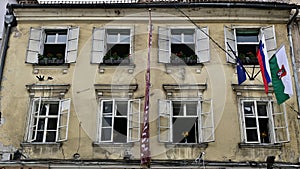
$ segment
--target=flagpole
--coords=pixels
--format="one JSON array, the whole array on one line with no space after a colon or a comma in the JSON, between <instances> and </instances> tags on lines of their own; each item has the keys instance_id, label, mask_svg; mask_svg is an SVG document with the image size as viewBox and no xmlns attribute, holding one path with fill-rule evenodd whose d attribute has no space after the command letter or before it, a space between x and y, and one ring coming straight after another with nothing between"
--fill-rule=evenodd
<instances>
[{"instance_id":1,"label":"flagpole","mask_svg":"<svg viewBox=\"0 0 300 169\"><path fill-rule=\"evenodd\" d=\"M141 160L141 165L144 165L148 167L146 168L150 168L150 162L151 158L150 151L150 145L149 140L150 136L149 131L149 98L150 78L150 54L152 43L152 29L151 12L151 8L149 8L149 25L148 44L148 51L147 64L147 68L145 76L146 84L145 92L144 111L143 125L142 129L141 140L140 148Z\"/></svg>"}]
</instances>

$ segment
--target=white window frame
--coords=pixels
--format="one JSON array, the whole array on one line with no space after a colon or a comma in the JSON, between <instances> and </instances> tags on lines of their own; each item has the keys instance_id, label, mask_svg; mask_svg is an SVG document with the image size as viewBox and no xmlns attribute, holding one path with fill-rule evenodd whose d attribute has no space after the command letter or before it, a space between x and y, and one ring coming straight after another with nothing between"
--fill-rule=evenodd
<instances>
[{"instance_id":1,"label":"white window frame","mask_svg":"<svg viewBox=\"0 0 300 169\"><path fill-rule=\"evenodd\" d=\"M258 37L259 40L261 40L263 36L264 37L265 43L265 47L267 51L268 57L271 58L275 52L277 47L276 42L275 29L274 25L270 25L270 26L261 27L255 26L238 26L232 27L224 26L225 46L227 52L226 55L227 62L232 63L236 63L236 59L235 56L238 56L238 52L237 47L238 44L237 39L237 32L236 34L237 29L260 29ZM252 43L247 43L249 44L251 44ZM245 44L247 44L246 43L242 43ZM230 47L228 45L229 43ZM258 40L258 42L257 45L259 42Z\"/></svg>"},{"instance_id":2,"label":"white window frame","mask_svg":"<svg viewBox=\"0 0 300 169\"><path fill-rule=\"evenodd\" d=\"M27 50L26 55L26 63L37 64L38 64L38 54L43 54L44 50L44 44L47 44L45 40L46 40L46 31L49 30L55 32L55 30L59 31L62 30L66 30L67 32L67 39L65 43L66 44L65 55L64 53L65 59L65 63L72 63L76 62L78 47L79 31L79 27L53 27L33 28L34 27L30 28L30 32L29 37ZM59 44L65 44L63 43L56 43Z\"/></svg>"},{"instance_id":3,"label":"white window frame","mask_svg":"<svg viewBox=\"0 0 300 169\"><path fill-rule=\"evenodd\" d=\"M94 64L98 64L103 63L103 59L107 52L107 44L128 44L130 45L130 49L129 54L132 58L133 49L134 45L134 27L132 26L126 26L122 27L118 26L110 26L106 27L94 27L93 29L92 42L91 59L91 63ZM118 41L116 42L108 42L108 37L107 39L108 34L108 30L130 30L130 32L129 39L130 37L129 43L127 42L121 42L120 39L120 32L118 35Z\"/></svg>"},{"instance_id":4,"label":"white window frame","mask_svg":"<svg viewBox=\"0 0 300 169\"><path fill-rule=\"evenodd\" d=\"M212 99L206 99L208 100L200 99L176 99L172 100L158 100L158 105L159 110L158 111L159 115L158 126L158 141L163 143L182 144L198 144L212 142L215 140L214 133L214 123L213 110ZM198 134L196 143L177 143L173 142L173 123L172 121L173 117L182 117L180 118L189 117L197 117L198 119ZM173 109L172 102L175 102L173 101L182 102L198 102L197 105L197 114L194 116L187 116L186 113L186 104L184 104L184 116L173 116Z\"/></svg>"},{"instance_id":5,"label":"white window frame","mask_svg":"<svg viewBox=\"0 0 300 169\"><path fill-rule=\"evenodd\" d=\"M67 141L68 137L69 120L70 112L70 105L71 99L55 99L43 98L39 97L41 98L34 98L31 100L31 104L28 125L27 138L27 142L32 143L36 141L38 129L37 128L39 124L40 118L45 118L45 125L43 130L47 133L47 122L48 118L57 118L57 126L55 131L56 133L55 141L53 142L60 142ZM48 110L46 115L40 115L41 105L42 107L43 102L57 102L58 106L58 111L57 115L48 115ZM35 142L37 143L53 143L51 142L47 142L46 139L46 135L44 132L43 137L43 139L41 142ZM36 112L35 108L37 104L38 109ZM37 121L35 125L34 123L35 118Z\"/></svg>"},{"instance_id":6,"label":"white window frame","mask_svg":"<svg viewBox=\"0 0 300 169\"><path fill-rule=\"evenodd\" d=\"M140 140L140 125L141 105L141 100L139 99L100 99L99 104L99 108L98 129L98 142L101 143L115 143L113 139L113 135L114 131L113 126L114 128L114 119L117 115L116 102L121 101L127 101L127 114L121 117L126 117L127 119L127 136L126 143L137 142ZM103 108L104 102L112 102L112 113L106 116L111 118L111 126L102 127L102 123L103 124L102 120L104 116L103 112ZM106 140L101 140L102 132L103 127L104 128L108 128L111 130L110 139ZM123 143L117 142L118 143L122 144Z\"/></svg>"},{"instance_id":7,"label":"white window frame","mask_svg":"<svg viewBox=\"0 0 300 169\"><path fill-rule=\"evenodd\" d=\"M249 98L250 99L240 99L240 110L241 118L242 136L243 142L249 144L270 144L285 143L290 141L290 137L288 129L288 125L286 111L285 104L279 105L275 102L271 100L265 100ZM255 129L257 130L257 134L258 140L256 141L248 141L247 138L247 130L246 126L245 117L251 117L255 118L256 122L256 127L251 127L251 129ZM259 118L268 118L268 125L269 123L268 130L270 142L271 143L263 143L261 138L259 129L260 129L258 121ZM263 102L267 103L267 116L263 117L264 116L258 116L257 107L257 102ZM244 110L244 103L247 102L253 102L254 104L253 110L254 110L253 115L245 115ZM273 108L277 107L277 109L276 110Z\"/></svg>"},{"instance_id":8,"label":"white window frame","mask_svg":"<svg viewBox=\"0 0 300 169\"><path fill-rule=\"evenodd\" d=\"M170 56L171 58L171 44L195 44L195 51L194 51L197 56L197 63L202 63L210 61L210 54L209 37L207 36L209 33L208 27L203 27L199 29L194 27L158 27L158 61L161 63L170 63L171 61ZM172 41L172 37L171 30L177 30L175 29L182 30L187 30L194 29L194 42L185 42L181 40L181 42L173 43ZM182 37L183 39L183 34Z\"/></svg>"}]
</instances>

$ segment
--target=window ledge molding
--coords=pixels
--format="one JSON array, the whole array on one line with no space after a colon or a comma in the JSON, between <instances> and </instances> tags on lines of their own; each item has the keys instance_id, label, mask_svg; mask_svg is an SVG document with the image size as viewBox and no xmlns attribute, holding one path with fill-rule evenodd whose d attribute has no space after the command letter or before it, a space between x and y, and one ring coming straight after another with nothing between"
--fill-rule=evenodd
<instances>
[{"instance_id":1,"label":"window ledge molding","mask_svg":"<svg viewBox=\"0 0 300 169\"><path fill-rule=\"evenodd\" d=\"M191 65L183 64L166 63L165 63L165 65L166 73L170 74L171 73L175 70L178 69L185 69L183 68L195 69L195 73L200 74L202 69L204 65L203 63L199 63Z\"/></svg>"},{"instance_id":2,"label":"window ledge molding","mask_svg":"<svg viewBox=\"0 0 300 169\"><path fill-rule=\"evenodd\" d=\"M94 86L97 97L109 96L113 96L115 94L119 94L119 95L123 94L124 95L128 95L125 97L132 97L133 93L137 90L138 86L138 84L95 84Z\"/></svg>"},{"instance_id":3,"label":"window ledge molding","mask_svg":"<svg viewBox=\"0 0 300 169\"><path fill-rule=\"evenodd\" d=\"M239 144L239 148L260 148L275 149L280 149L282 148L282 144L278 143L280 144L271 144L273 143L267 144L261 144L257 143L259 144L249 143L239 143L238 146Z\"/></svg>"},{"instance_id":4,"label":"window ledge molding","mask_svg":"<svg viewBox=\"0 0 300 169\"><path fill-rule=\"evenodd\" d=\"M133 73L136 66L135 64L127 64L113 65L109 65L101 63L99 65L99 73L105 73L105 70L108 69L116 69L118 68L127 69L129 74L132 74Z\"/></svg>"},{"instance_id":5,"label":"window ledge molding","mask_svg":"<svg viewBox=\"0 0 300 169\"><path fill-rule=\"evenodd\" d=\"M53 95L54 96L55 94L60 97L63 97L68 91L70 87L70 84L63 85L65 84L57 85L45 85L33 84L29 84L31 85L26 85L26 88L30 95L30 96L34 97L36 93L40 91L47 92L51 92Z\"/></svg>"},{"instance_id":6,"label":"window ledge molding","mask_svg":"<svg viewBox=\"0 0 300 169\"><path fill-rule=\"evenodd\" d=\"M208 147L208 143L191 143L187 144L181 143L183 144L177 143L164 143L166 148L206 148Z\"/></svg>"},{"instance_id":7,"label":"window ledge molding","mask_svg":"<svg viewBox=\"0 0 300 169\"><path fill-rule=\"evenodd\" d=\"M94 147L106 148L109 147L114 148L118 147L123 148L133 147L134 145L133 141L132 143L120 143L104 142L93 142L92 145Z\"/></svg>"},{"instance_id":8,"label":"window ledge molding","mask_svg":"<svg viewBox=\"0 0 300 169\"><path fill-rule=\"evenodd\" d=\"M163 84L162 86L164 90L167 94L167 96L172 96L174 92L175 93L179 93L186 90L191 91L193 91L198 92L198 96L201 97L202 97L203 92L207 89L207 84Z\"/></svg>"},{"instance_id":9,"label":"window ledge molding","mask_svg":"<svg viewBox=\"0 0 300 169\"><path fill-rule=\"evenodd\" d=\"M56 70L61 69L63 74L69 73L68 72L68 70L70 66L70 64L66 64L60 65L54 66L56 65L51 66L43 65L45 66L41 65L38 65L34 64L33 67L33 72L34 74L38 74L40 70Z\"/></svg>"},{"instance_id":10,"label":"window ledge molding","mask_svg":"<svg viewBox=\"0 0 300 169\"><path fill-rule=\"evenodd\" d=\"M52 147L56 147L58 148L62 146L62 143L60 142L53 142L49 143L45 142L47 143L35 142L34 143L28 142L23 142L19 145L21 145L21 147L34 147L32 146L41 147L45 147L47 146Z\"/></svg>"},{"instance_id":11,"label":"window ledge molding","mask_svg":"<svg viewBox=\"0 0 300 169\"><path fill-rule=\"evenodd\" d=\"M237 95L241 95L244 91L244 93L247 92L255 92L253 91L261 92L265 92L265 90L264 85L254 84L239 85L237 84L231 84L233 90L237 92L236 93ZM269 95L272 94L274 92L274 88L271 86L269 86L268 95L268 96L272 96L273 95Z\"/></svg>"}]
</instances>

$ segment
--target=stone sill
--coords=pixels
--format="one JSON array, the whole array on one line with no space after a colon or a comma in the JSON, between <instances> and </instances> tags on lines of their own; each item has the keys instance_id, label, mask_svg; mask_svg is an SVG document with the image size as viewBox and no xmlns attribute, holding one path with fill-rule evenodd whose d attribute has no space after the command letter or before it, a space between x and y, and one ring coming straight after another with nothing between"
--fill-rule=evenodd
<instances>
[{"instance_id":1,"label":"stone sill","mask_svg":"<svg viewBox=\"0 0 300 169\"><path fill-rule=\"evenodd\" d=\"M253 144L249 143L240 143L238 144L239 148L260 148L275 149L281 149L282 145L283 144L271 144L273 143L267 144L255 144L251 143Z\"/></svg>"},{"instance_id":2,"label":"stone sill","mask_svg":"<svg viewBox=\"0 0 300 169\"><path fill-rule=\"evenodd\" d=\"M208 143L198 143L200 144L194 143L186 143L188 144L182 143L165 143L165 147L168 148L206 148L208 147Z\"/></svg>"},{"instance_id":3,"label":"stone sill","mask_svg":"<svg viewBox=\"0 0 300 169\"><path fill-rule=\"evenodd\" d=\"M54 147L61 147L62 145L62 143L30 143L24 142L20 144L22 148L23 147L34 147L32 146L41 147L45 147L43 146L47 147L45 146Z\"/></svg>"},{"instance_id":4,"label":"stone sill","mask_svg":"<svg viewBox=\"0 0 300 169\"><path fill-rule=\"evenodd\" d=\"M119 147L123 148L132 147L134 146L134 143L110 143L112 142L107 143L93 142L92 145L93 147L108 148L114 148Z\"/></svg>"},{"instance_id":5,"label":"stone sill","mask_svg":"<svg viewBox=\"0 0 300 169\"><path fill-rule=\"evenodd\" d=\"M34 64L33 67L33 72L34 74L38 74L39 72L39 70L56 70L61 69L63 74L69 73L68 72L68 70L70 66L70 64L56 65L46 66L48 65L40 65Z\"/></svg>"}]
</instances>

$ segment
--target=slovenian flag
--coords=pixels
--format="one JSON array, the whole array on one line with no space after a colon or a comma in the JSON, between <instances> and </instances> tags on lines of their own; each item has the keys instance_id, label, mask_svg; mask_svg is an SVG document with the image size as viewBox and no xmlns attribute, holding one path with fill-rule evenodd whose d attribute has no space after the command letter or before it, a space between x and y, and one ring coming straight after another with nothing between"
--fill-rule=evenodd
<instances>
[{"instance_id":1,"label":"slovenian flag","mask_svg":"<svg viewBox=\"0 0 300 169\"><path fill-rule=\"evenodd\" d=\"M260 66L260 70L261 72L264 85L266 94L268 93L268 85L271 81L270 69L268 55L265 47L264 36L262 36L262 40L260 40L259 44L259 48L256 55Z\"/></svg>"},{"instance_id":2,"label":"slovenian flag","mask_svg":"<svg viewBox=\"0 0 300 169\"><path fill-rule=\"evenodd\" d=\"M278 105L282 103L288 99L293 95L292 83L291 79L291 75L288 63L286 52L284 45L282 45L279 50L275 53L269 61L270 65L271 75L272 79L272 83L277 101Z\"/></svg>"}]
</instances>

